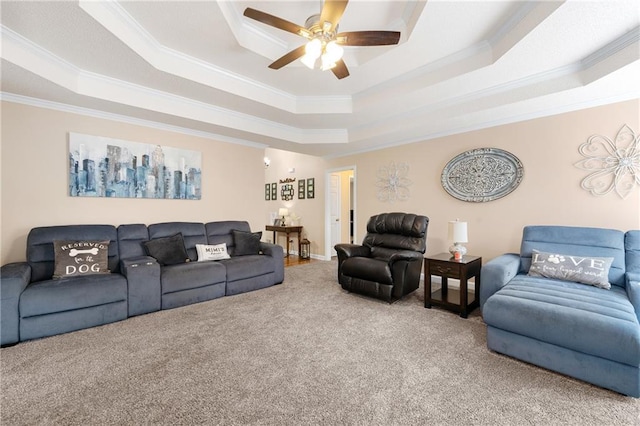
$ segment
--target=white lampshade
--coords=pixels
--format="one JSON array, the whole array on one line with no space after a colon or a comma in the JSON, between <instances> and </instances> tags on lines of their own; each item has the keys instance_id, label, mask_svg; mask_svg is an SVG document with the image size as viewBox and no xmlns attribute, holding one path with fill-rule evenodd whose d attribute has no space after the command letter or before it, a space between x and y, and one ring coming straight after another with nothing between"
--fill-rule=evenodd
<instances>
[{"instance_id":1,"label":"white lampshade","mask_svg":"<svg viewBox=\"0 0 640 426\"><path fill-rule=\"evenodd\" d=\"M308 68L313 69L316 61L320 56L322 52L322 42L318 39L313 39L306 44L305 51L305 55L301 58L301 62L307 66Z\"/></svg>"},{"instance_id":2,"label":"white lampshade","mask_svg":"<svg viewBox=\"0 0 640 426\"><path fill-rule=\"evenodd\" d=\"M462 222L457 220L455 221L449 221L448 232L449 236L449 240L455 243L464 243L468 242L467 227L467 222Z\"/></svg>"},{"instance_id":3,"label":"white lampshade","mask_svg":"<svg viewBox=\"0 0 640 426\"><path fill-rule=\"evenodd\" d=\"M279 216L283 217L288 216L289 213L287 208L279 208Z\"/></svg>"}]
</instances>

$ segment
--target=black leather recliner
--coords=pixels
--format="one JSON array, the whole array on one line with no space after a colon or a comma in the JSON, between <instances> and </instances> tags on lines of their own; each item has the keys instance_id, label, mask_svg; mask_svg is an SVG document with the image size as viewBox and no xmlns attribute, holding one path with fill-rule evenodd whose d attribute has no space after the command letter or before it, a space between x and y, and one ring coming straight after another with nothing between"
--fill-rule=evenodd
<instances>
[{"instance_id":1,"label":"black leather recliner","mask_svg":"<svg viewBox=\"0 0 640 426\"><path fill-rule=\"evenodd\" d=\"M338 280L344 290L368 295L392 302L417 289L419 285L423 257L426 250L426 236L429 219L425 216L405 213L384 213L370 217L367 226L367 233L361 245L351 244L339 244L335 246L338 258Z\"/></svg>"}]
</instances>

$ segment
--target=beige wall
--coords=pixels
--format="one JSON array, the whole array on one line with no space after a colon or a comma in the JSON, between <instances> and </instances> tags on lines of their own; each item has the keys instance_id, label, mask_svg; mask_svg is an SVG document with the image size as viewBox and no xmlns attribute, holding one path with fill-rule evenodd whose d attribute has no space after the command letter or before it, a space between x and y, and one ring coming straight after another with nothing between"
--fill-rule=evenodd
<instances>
[{"instance_id":1,"label":"beige wall","mask_svg":"<svg viewBox=\"0 0 640 426\"><path fill-rule=\"evenodd\" d=\"M264 153L271 161L270 166L264 170L264 184L277 182L277 200L265 201L264 216L264 224L268 223L271 213L276 213L281 206L289 209L290 214L295 214L300 217L300 223L303 227L303 237L308 238L311 243L310 247L312 255L316 256L324 251L324 196L325 188L324 175L326 168L326 161L317 157L268 148ZM298 199L298 183L300 179L315 178L315 197L311 199ZM283 201L281 197L281 181L295 178L294 184L295 194L293 200ZM287 242L282 234L277 234L277 243L284 246ZM266 232L262 238L272 240L273 236L271 232ZM294 249L297 250L297 241L294 241ZM291 173L290 169L295 169Z\"/></svg>"},{"instance_id":2,"label":"beige wall","mask_svg":"<svg viewBox=\"0 0 640 426\"><path fill-rule=\"evenodd\" d=\"M581 158L577 148L595 133L614 139L618 130L626 123L640 135L640 103L636 100L466 133L332 160L328 163L331 168L356 164L357 168L356 234L361 241L368 217L381 212L398 211L419 213L429 216L427 254L446 251L451 242L447 241L447 222L458 218L468 222L469 236L468 253L482 256L487 260L503 252L518 251L523 226L533 224L551 224L614 228L624 230L640 228L640 188L636 187L633 193L623 200L614 193L599 197L593 196L580 187L580 182L588 173L574 166ZM515 191L503 198L485 203L463 202L452 197L442 187L440 181L442 171L448 161L461 152L480 147L490 147L504 149L516 155L524 165L524 179ZM408 163L410 169L408 177L412 182L410 200L386 204L377 200L376 170L392 161Z\"/></svg>"},{"instance_id":3,"label":"beige wall","mask_svg":"<svg viewBox=\"0 0 640 426\"><path fill-rule=\"evenodd\" d=\"M264 228L263 160L264 149L231 144L145 127L7 102L2 102L1 187L2 214L1 219L1 264L25 259L26 235L32 227L65 224L107 223L116 225L126 223L152 223L171 221L247 220L255 231ZM202 155L202 200L183 200L76 198L67 195L68 169L68 132L74 132L145 143L150 143L200 151Z\"/></svg>"},{"instance_id":4,"label":"beige wall","mask_svg":"<svg viewBox=\"0 0 640 426\"><path fill-rule=\"evenodd\" d=\"M203 221L233 219L248 220L253 230L263 230L270 213L283 206L300 216L314 256L325 256L325 188L327 171L356 166L356 243L363 239L367 219L374 214L390 211L403 211L424 214L430 217L427 253L431 254L447 250L447 222L456 218L469 222L469 252L483 256L487 260L501 253L518 250L523 226L530 224L549 224L605 227L625 230L640 228L640 191L637 187L624 201L613 193L602 197L594 197L579 187L587 173L573 165L581 159L577 149L590 135L601 134L613 139L624 123L640 134L640 101L621 103L507 125L331 160L267 148L263 150L96 118L3 102L2 106L1 193L1 264L24 259L26 234L34 226L81 223L149 223L177 220ZM71 198L67 194L67 145L68 131L202 151L203 158L203 198L199 201ZM461 152L480 147L502 148L516 155L524 164L524 180L514 192L501 199L485 203L466 203L446 194L440 183L441 172L449 160ZM377 201L376 171L391 161L409 163L410 200L391 204ZM315 199L297 199L297 181L315 177ZM279 180L294 178L295 198L287 203L281 200ZM278 200L264 201L264 183L278 182ZM263 158L266 154L271 160L271 166L264 169ZM271 232L264 232L263 240L272 238Z\"/></svg>"}]
</instances>

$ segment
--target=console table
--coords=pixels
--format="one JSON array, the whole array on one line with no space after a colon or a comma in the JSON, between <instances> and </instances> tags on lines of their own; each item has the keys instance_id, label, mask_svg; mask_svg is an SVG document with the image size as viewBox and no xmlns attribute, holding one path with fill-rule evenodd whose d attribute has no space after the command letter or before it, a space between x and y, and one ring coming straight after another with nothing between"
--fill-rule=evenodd
<instances>
[{"instance_id":1,"label":"console table","mask_svg":"<svg viewBox=\"0 0 640 426\"><path fill-rule=\"evenodd\" d=\"M285 257L289 257L289 248L290 240L289 235L292 233L297 233L298 249L298 256L301 252L301 235L303 227L301 226L281 226L267 225L266 228L267 231L273 231L273 241L276 245L276 236L277 232L284 232L286 235L286 253Z\"/></svg>"},{"instance_id":2,"label":"console table","mask_svg":"<svg viewBox=\"0 0 640 426\"><path fill-rule=\"evenodd\" d=\"M482 257L464 255L461 260L455 260L450 253L442 253L424 258L424 307L429 308L434 305L459 313L460 317L467 318L469 312L479 306L480 283L481 277ZM432 292L431 275L440 276L442 281L441 290ZM460 291L448 289L448 278L460 279ZM475 291L472 298L468 292L467 279L475 276Z\"/></svg>"}]
</instances>

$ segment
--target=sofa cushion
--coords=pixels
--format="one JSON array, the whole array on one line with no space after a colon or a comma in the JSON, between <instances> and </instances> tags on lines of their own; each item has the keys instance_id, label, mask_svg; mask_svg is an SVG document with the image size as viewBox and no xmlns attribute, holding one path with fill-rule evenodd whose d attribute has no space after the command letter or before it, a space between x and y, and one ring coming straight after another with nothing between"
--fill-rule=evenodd
<instances>
[{"instance_id":1,"label":"sofa cushion","mask_svg":"<svg viewBox=\"0 0 640 426\"><path fill-rule=\"evenodd\" d=\"M232 230L235 248L234 253L235 256L256 255L260 253L260 240L262 236L262 232L255 232L255 233L236 230Z\"/></svg>"},{"instance_id":2,"label":"sofa cushion","mask_svg":"<svg viewBox=\"0 0 640 426\"><path fill-rule=\"evenodd\" d=\"M505 286L488 299L483 308L483 319L487 325L587 354L615 361L636 367L640 366L640 336L638 332L639 324L633 307L626 294L625 289L615 286L608 290L576 283L546 278L532 277L520 274L515 277Z\"/></svg>"},{"instance_id":3,"label":"sofa cushion","mask_svg":"<svg viewBox=\"0 0 640 426\"><path fill-rule=\"evenodd\" d=\"M110 273L108 266L108 260L109 240L102 241L54 241L54 267L53 278L59 278L79 275L106 274Z\"/></svg>"},{"instance_id":4,"label":"sofa cushion","mask_svg":"<svg viewBox=\"0 0 640 426\"><path fill-rule=\"evenodd\" d=\"M196 244L208 244L205 231L205 227L203 223L195 222L167 222L165 223L158 223L149 225L148 228L149 238L152 239L172 236L178 233L182 234L184 240L184 244L188 256L191 261L197 261L197 253L195 247Z\"/></svg>"},{"instance_id":5,"label":"sofa cushion","mask_svg":"<svg viewBox=\"0 0 640 426\"><path fill-rule=\"evenodd\" d=\"M80 276L35 282L29 285L21 295L20 300L20 318L86 308L127 300L127 282L123 275L114 273L101 275Z\"/></svg>"},{"instance_id":6,"label":"sofa cushion","mask_svg":"<svg viewBox=\"0 0 640 426\"><path fill-rule=\"evenodd\" d=\"M528 273L529 276L533 276L553 278L587 284L609 290L611 286L608 280L609 270L614 259L612 258L574 256L570 254L551 253L541 252L534 249L532 252L531 266Z\"/></svg>"},{"instance_id":7,"label":"sofa cushion","mask_svg":"<svg viewBox=\"0 0 640 426\"><path fill-rule=\"evenodd\" d=\"M227 251L226 243L210 245L196 244L196 249L198 256L198 262L205 261L216 260L229 259L230 257Z\"/></svg>"},{"instance_id":8,"label":"sofa cushion","mask_svg":"<svg viewBox=\"0 0 640 426\"><path fill-rule=\"evenodd\" d=\"M218 283L222 283L226 281L226 270L224 265L218 262L192 262L167 266L163 266L161 270L161 280L162 294L170 293L198 288Z\"/></svg>"},{"instance_id":9,"label":"sofa cushion","mask_svg":"<svg viewBox=\"0 0 640 426\"><path fill-rule=\"evenodd\" d=\"M276 262L273 257L262 255L247 256L236 257L223 261L227 271L227 281L231 282L239 280L258 276L275 272Z\"/></svg>"},{"instance_id":10,"label":"sofa cushion","mask_svg":"<svg viewBox=\"0 0 640 426\"><path fill-rule=\"evenodd\" d=\"M185 247L183 237L181 233L177 233L177 234L167 237L156 238L142 243L146 250L148 255L154 257L162 265L173 265L188 262L189 260Z\"/></svg>"}]
</instances>

